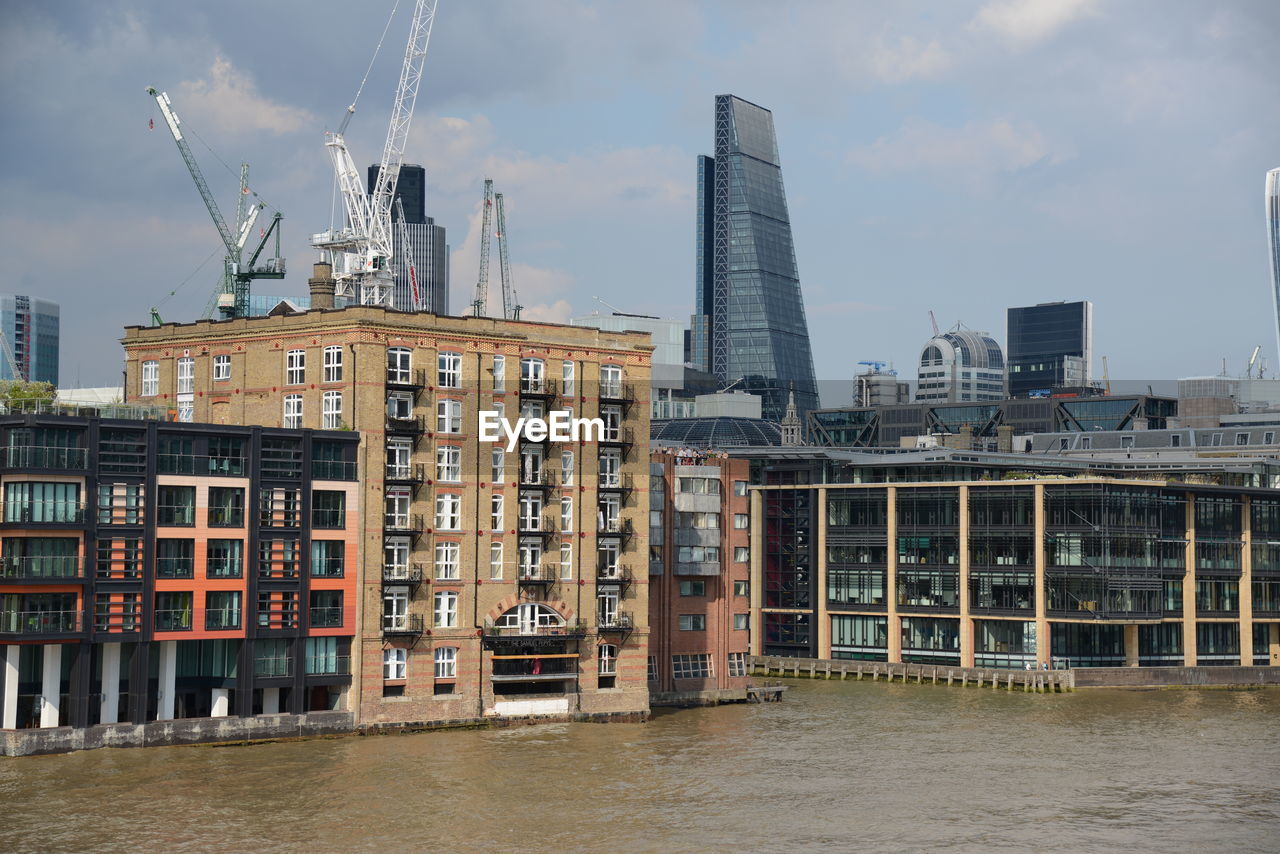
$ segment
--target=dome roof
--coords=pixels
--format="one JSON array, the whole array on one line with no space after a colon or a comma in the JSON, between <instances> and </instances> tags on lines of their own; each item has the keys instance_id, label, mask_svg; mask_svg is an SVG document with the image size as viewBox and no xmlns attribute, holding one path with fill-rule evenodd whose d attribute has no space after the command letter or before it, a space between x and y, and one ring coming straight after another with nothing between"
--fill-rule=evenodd
<instances>
[{"instance_id":1,"label":"dome roof","mask_svg":"<svg viewBox=\"0 0 1280 854\"><path fill-rule=\"evenodd\" d=\"M986 333L965 329L954 329L929 340L922 350L920 362L921 367L944 364L954 358L961 367L1000 370L1004 369L1004 356L999 344Z\"/></svg>"},{"instance_id":2,"label":"dome roof","mask_svg":"<svg viewBox=\"0 0 1280 854\"><path fill-rule=\"evenodd\" d=\"M719 417L687 418L651 421L651 442L694 447L768 446L781 445L781 431L777 423L759 419L723 416Z\"/></svg>"}]
</instances>

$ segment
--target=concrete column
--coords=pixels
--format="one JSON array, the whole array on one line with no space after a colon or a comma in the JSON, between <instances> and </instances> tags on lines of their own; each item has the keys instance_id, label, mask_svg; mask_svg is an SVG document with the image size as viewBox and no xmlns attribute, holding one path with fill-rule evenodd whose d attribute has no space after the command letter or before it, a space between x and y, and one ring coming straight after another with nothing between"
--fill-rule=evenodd
<instances>
[{"instance_id":1,"label":"concrete column","mask_svg":"<svg viewBox=\"0 0 1280 854\"><path fill-rule=\"evenodd\" d=\"M17 714L20 646L11 644L5 647L4 663L3 680L0 684L3 691L0 695L2 702L0 706L0 729L16 729Z\"/></svg>"},{"instance_id":2,"label":"concrete column","mask_svg":"<svg viewBox=\"0 0 1280 854\"><path fill-rule=\"evenodd\" d=\"M42 697L40 728L50 728L59 726L60 708L61 658L63 647L59 644L47 644L43 646Z\"/></svg>"},{"instance_id":3,"label":"concrete column","mask_svg":"<svg viewBox=\"0 0 1280 854\"><path fill-rule=\"evenodd\" d=\"M1138 667L1140 662L1139 630L1139 626L1135 624L1123 625L1124 637L1125 663L1125 667Z\"/></svg>"},{"instance_id":4,"label":"concrete column","mask_svg":"<svg viewBox=\"0 0 1280 854\"><path fill-rule=\"evenodd\" d=\"M1185 565L1183 585L1183 630L1184 666L1195 666L1197 659L1196 612L1196 601L1195 494L1188 492L1186 496L1186 532L1187 542L1185 552Z\"/></svg>"},{"instance_id":5,"label":"concrete column","mask_svg":"<svg viewBox=\"0 0 1280 854\"><path fill-rule=\"evenodd\" d=\"M176 686L176 641L165 641L160 643L160 657L158 679L157 720L165 721L174 719Z\"/></svg>"},{"instance_id":6,"label":"concrete column","mask_svg":"<svg viewBox=\"0 0 1280 854\"><path fill-rule=\"evenodd\" d=\"M959 607L960 612L959 625L960 667L974 667L975 651L974 623L971 616L970 579L970 514L969 509L970 487L962 485L959 489Z\"/></svg>"},{"instance_id":7,"label":"concrete column","mask_svg":"<svg viewBox=\"0 0 1280 854\"><path fill-rule=\"evenodd\" d=\"M111 724L118 722L120 667L120 659L121 647L119 643L106 643L101 645L102 653L102 673L100 723Z\"/></svg>"},{"instance_id":8,"label":"concrete column","mask_svg":"<svg viewBox=\"0 0 1280 854\"><path fill-rule=\"evenodd\" d=\"M1241 574L1239 582L1238 610L1241 665L1246 666L1253 666L1253 633L1252 582L1253 577L1251 544L1252 538L1251 499L1248 495L1242 499L1242 537Z\"/></svg>"},{"instance_id":9,"label":"concrete column","mask_svg":"<svg viewBox=\"0 0 1280 854\"><path fill-rule=\"evenodd\" d=\"M887 660L891 663L901 663L901 630L897 606L898 597L896 580L897 568L897 516L896 509L897 487L889 485L886 489L886 535L887 541L886 584L887 630Z\"/></svg>"},{"instance_id":10,"label":"concrete column","mask_svg":"<svg viewBox=\"0 0 1280 854\"><path fill-rule=\"evenodd\" d=\"M827 538L827 505L828 491L825 487L817 489L817 535L816 539L817 557L817 581L815 594L816 598L817 640L816 657L820 659L831 659L831 636L830 617L828 611L827 556L826 542Z\"/></svg>"},{"instance_id":11,"label":"concrete column","mask_svg":"<svg viewBox=\"0 0 1280 854\"><path fill-rule=\"evenodd\" d=\"M751 631L749 633L749 651L752 656L762 655L763 619L761 610L763 602L764 521L763 514L763 495L759 489L750 489L751 526L750 531L750 579L749 583ZM660 660L659 665L661 673L663 665Z\"/></svg>"},{"instance_id":12,"label":"concrete column","mask_svg":"<svg viewBox=\"0 0 1280 854\"><path fill-rule=\"evenodd\" d=\"M230 707L229 698L229 689L221 688L214 688L211 693L211 717L224 717L228 716Z\"/></svg>"},{"instance_id":13,"label":"concrete column","mask_svg":"<svg viewBox=\"0 0 1280 854\"><path fill-rule=\"evenodd\" d=\"M280 714L280 690L278 687L262 688L262 714Z\"/></svg>"},{"instance_id":14,"label":"concrete column","mask_svg":"<svg viewBox=\"0 0 1280 854\"><path fill-rule=\"evenodd\" d=\"M1045 487L1042 482L1033 486L1033 500L1035 594L1036 654L1037 667L1042 668L1052 661L1050 630L1047 614L1047 598L1046 548Z\"/></svg>"}]
</instances>

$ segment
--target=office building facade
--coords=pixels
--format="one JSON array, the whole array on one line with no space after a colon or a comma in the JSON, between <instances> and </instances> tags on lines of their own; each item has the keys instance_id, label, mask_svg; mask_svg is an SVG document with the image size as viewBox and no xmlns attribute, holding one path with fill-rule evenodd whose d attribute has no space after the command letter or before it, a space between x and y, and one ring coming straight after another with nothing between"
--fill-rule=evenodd
<instances>
[{"instance_id":1,"label":"office building facade","mask_svg":"<svg viewBox=\"0 0 1280 854\"><path fill-rule=\"evenodd\" d=\"M916 402L967 402L1000 400L1004 398L1005 372L1004 358L999 344L986 333L958 328L933 336L922 349L919 363Z\"/></svg>"},{"instance_id":2,"label":"office building facade","mask_svg":"<svg viewBox=\"0 0 1280 854\"><path fill-rule=\"evenodd\" d=\"M691 322L690 359L694 366L712 372L722 384L762 395L765 419L778 420L784 415L789 391L794 390L801 414L818 406L816 381L771 111L731 95L719 95L715 101L715 156L698 158L697 265L696 312Z\"/></svg>"},{"instance_id":3,"label":"office building facade","mask_svg":"<svg viewBox=\"0 0 1280 854\"><path fill-rule=\"evenodd\" d=\"M1049 303L1007 309L1007 366L1009 395L1013 397L1048 396L1056 391L1086 388L1090 383L1090 369L1092 353L1093 315L1091 301Z\"/></svg>"},{"instance_id":4,"label":"office building facade","mask_svg":"<svg viewBox=\"0 0 1280 854\"><path fill-rule=\"evenodd\" d=\"M107 745L158 744L350 729L352 718L350 655L356 627L359 486L356 481L357 436L347 433L50 414L0 415L4 513L0 520L0 688L0 730L14 731L0 741L11 754ZM152 417L168 418L163 406Z\"/></svg>"},{"instance_id":5,"label":"office building facade","mask_svg":"<svg viewBox=\"0 0 1280 854\"><path fill-rule=\"evenodd\" d=\"M362 506L367 509L359 572L360 620L352 668L359 695L357 726L371 728L533 716L631 720L647 715L648 584L645 571L648 501L646 456L650 346L646 335L521 321L401 313L378 307L356 306L281 316L126 329L126 392L130 400L157 400L173 393L180 358L193 358L197 420L350 429L360 435ZM508 419L550 417L557 412L600 420L604 426L566 439L526 431L512 446L481 437L481 411ZM313 279L313 306L324 283L332 295L332 279L325 272Z\"/></svg>"},{"instance_id":6,"label":"office building facade","mask_svg":"<svg viewBox=\"0 0 1280 854\"><path fill-rule=\"evenodd\" d=\"M59 381L60 306L54 302L25 295L0 294L0 329L8 346L9 354L0 354L0 380L16 380L51 383L56 386ZM16 377L8 357L10 353L17 369Z\"/></svg>"},{"instance_id":7,"label":"office building facade","mask_svg":"<svg viewBox=\"0 0 1280 854\"><path fill-rule=\"evenodd\" d=\"M424 167L405 163L400 169L396 192L404 211L404 228L414 267L414 277L410 276L405 260L409 257L403 250L398 211L393 206L393 250L397 260L392 307L404 311L428 311L439 314L448 314L449 250L444 227L436 224L433 218L426 215L425 193L426 175ZM376 182L379 166L375 164L368 167L368 187L372 188Z\"/></svg>"},{"instance_id":8,"label":"office building facade","mask_svg":"<svg viewBox=\"0 0 1280 854\"><path fill-rule=\"evenodd\" d=\"M1269 265L1276 319L1277 339L1277 358L1280 358L1280 168L1269 170L1266 176L1265 187L1265 216L1269 254Z\"/></svg>"}]
</instances>

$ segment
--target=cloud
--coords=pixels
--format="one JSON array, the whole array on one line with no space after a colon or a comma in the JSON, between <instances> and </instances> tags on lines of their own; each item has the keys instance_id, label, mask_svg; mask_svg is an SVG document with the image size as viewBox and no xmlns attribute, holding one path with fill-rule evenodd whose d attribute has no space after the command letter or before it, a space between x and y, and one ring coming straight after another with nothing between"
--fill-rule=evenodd
<instances>
[{"instance_id":1,"label":"cloud","mask_svg":"<svg viewBox=\"0 0 1280 854\"><path fill-rule=\"evenodd\" d=\"M953 57L936 38L925 42L910 36L903 36L893 44L878 42L872 55L871 68L877 78L886 82L902 82L914 79L926 79L936 77L952 65Z\"/></svg>"},{"instance_id":2,"label":"cloud","mask_svg":"<svg viewBox=\"0 0 1280 854\"><path fill-rule=\"evenodd\" d=\"M970 25L972 29L992 31L1016 47L1025 48L1046 40L1077 20L1096 14L1097 0L993 0L980 8Z\"/></svg>"},{"instance_id":3,"label":"cloud","mask_svg":"<svg viewBox=\"0 0 1280 854\"><path fill-rule=\"evenodd\" d=\"M174 108L201 115L201 123L238 131L261 130L278 135L294 132L317 122L316 118L308 111L275 102L261 96L254 81L246 74L236 69L229 59L219 55L214 60L206 78L193 81L184 81L177 87L181 100Z\"/></svg>"},{"instance_id":4,"label":"cloud","mask_svg":"<svg viewBox=\"0 0 1280 854\"><path fill-rule=\"evenodd\" d=\"M969 122L958 128L945 127L923 119L915 118L908 120L897 132L850 152L848 158L850 162L871 172L892 173L919 170L948 172L960 179L980 182L997 174L1015 172L1040 163L1056 164L1072 156L1067 148L1052 142L1032 124L1002 119Z\"/></svg>"}]
</instances>

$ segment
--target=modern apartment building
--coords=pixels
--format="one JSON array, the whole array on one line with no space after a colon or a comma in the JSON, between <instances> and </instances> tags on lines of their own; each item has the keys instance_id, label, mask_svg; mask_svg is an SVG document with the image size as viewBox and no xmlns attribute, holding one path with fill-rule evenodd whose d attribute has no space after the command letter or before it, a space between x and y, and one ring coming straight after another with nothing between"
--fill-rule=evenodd
<instances>
[{"instance_id":1,"label":"modern apartment building","mask_svg":"<svg viewBox=\"0 0 1280 854\"><path fill-rule=\"evenodd\" d=\"M647 335L489 318L441 316L356 305L280 316L126 329L127 398L164 402L175 394L185 359L193 360L196 418L229 424L251 423L348 429L360 435L362 534L359 579L359 632L352 669L359 689L358 724L367 728L546 714L595 718L644 716L649 708L646 681L648 585L640 566L646 553L648 388L651 348ZM532 429L490 442L481 433L482 411L517 428L517 420L568 416L599 419L600 425L566 437ZM318 264L311 304L324 303L333 290L326 266Z\"/></svg>"},{"instance_id":2,"label":"modern apartment building","mask_svg":"<svg viewBox=\"0 0 1280 854\"><path fill-rule=\"evenodd\" d=\"M4 650L0 730L18 731L0 740L6 752L33 752L110 744L168 743L227 737L226 719L285 714L299 716L252 730L263 735L350 728L353 703L349 662L356 624L359 517L355 434L303 429L277 429L101 417L87 414L1 414L3 515L0 519L0 649ZM44 738L28 729L71 728ZM310 720L308 712L347 712ZM157 725L184 720L180 732Z\"/></svg>"},{"instance_id":3,"label":"modern apartment building","mask_svg":"<svg viewBox=\"0 0 1280 854\"><path fill-rule=\"evenodd\" d=\"M650 634L648 677L653 705L686 705L745 699L747 686L749 635L749 462L712 450L656 448L650 452L649 620Z\"/></svg>"},{"instance_id":4,"label":"modern apartment building","mask_svg":"<svg viewBox=\"0 0 1280 854\"><path fill-rule=\"evenodd\" d=\"M895 460L781 457L771 460L761 451L753 463L751 524L753 652L760 654L986 666L1280 665L1280 501L1274 489L1276 462L1224 461L1178 472L1176 463L1155 463L1150 472L1099 473L1107 464L1058 461L1056 475L1039 474L1034 460L1017 469L1016 455L914 453Z\"/></svg>"},{"instance_id":5,"label":"modern apartment building","mask_svg":"<svg viewBox=\"0 0 1280 854\"><path fill-rule=\"evenodd\" d=\"M0 294L0 329L9 353L0 350L0 380L18 380L59 384L60 308L57 303L24 295ZM10 354L17 367L16 377L9 359Z\"/></svg>"}]
</instances>

